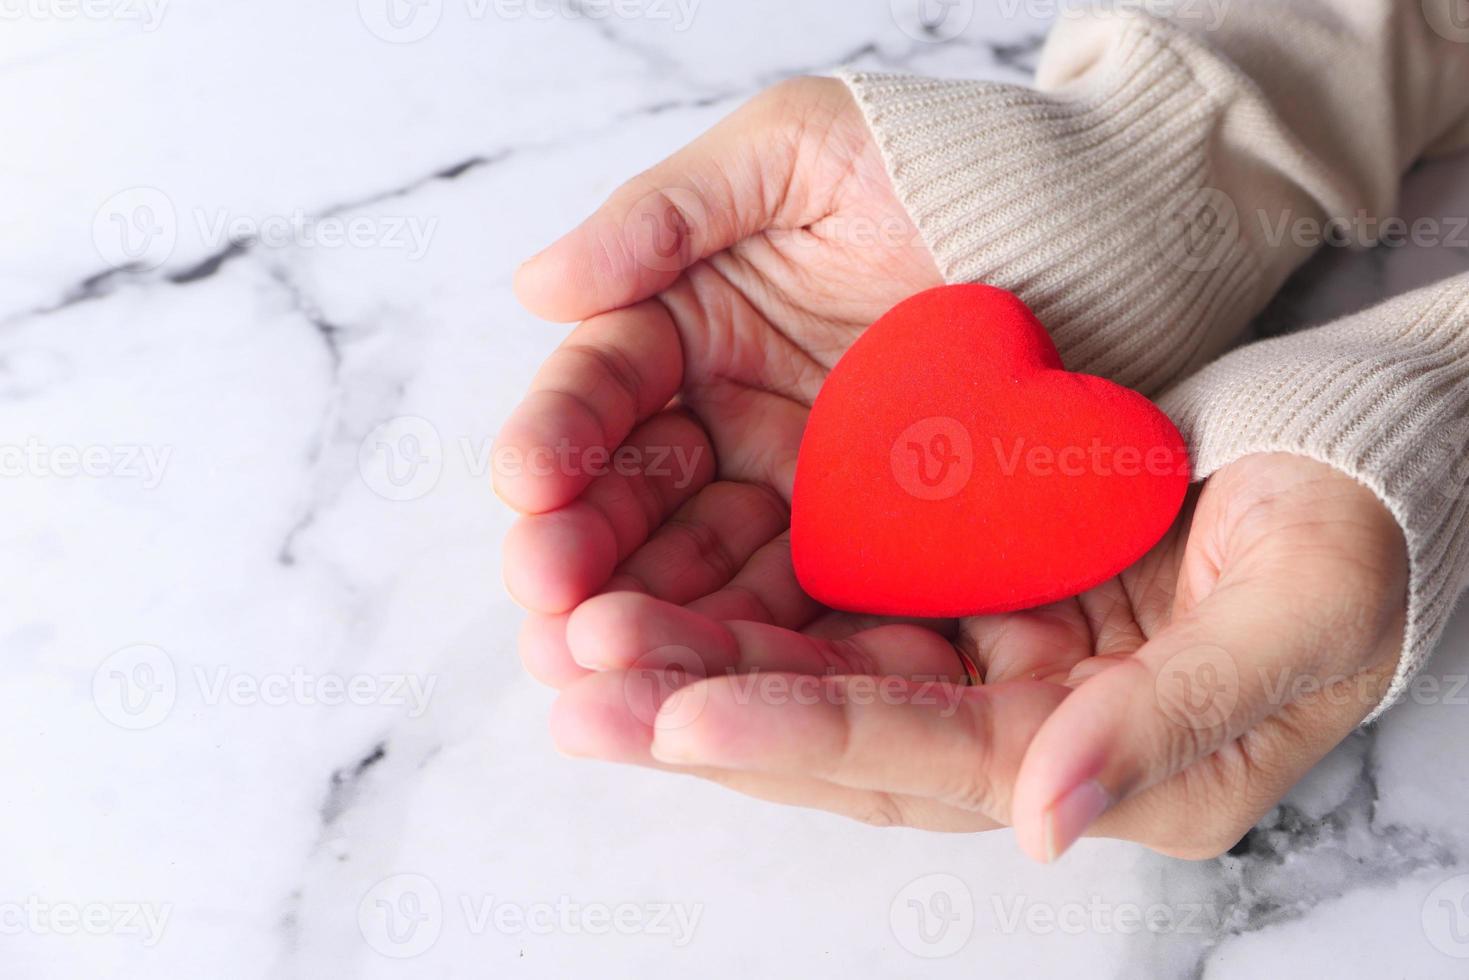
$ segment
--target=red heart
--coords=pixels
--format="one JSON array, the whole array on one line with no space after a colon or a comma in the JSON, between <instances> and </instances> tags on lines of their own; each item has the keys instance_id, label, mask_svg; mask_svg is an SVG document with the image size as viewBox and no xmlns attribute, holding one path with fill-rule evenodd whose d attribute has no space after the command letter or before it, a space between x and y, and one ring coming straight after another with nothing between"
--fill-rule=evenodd
<instances>
[{"instance_id":1,"label":"red heart","mask_svg":"<svg viewBox=\"0 0 1469 980\"><path fill-rule=\"evenodd\" d=\"M792 546L796 575L808 594L834 608L876 614L940 617L994 613L1032 607L1083 592L1126 569L1161 539L1181 508L1189 479L1186 447L1173 423L1144 396L1097 377L1066 372L1045 329L1018 297L983 284L933 288L900 303L869 328L835 366L816 399L801 444L793 497Z\"/></svg>"}]
</instances>

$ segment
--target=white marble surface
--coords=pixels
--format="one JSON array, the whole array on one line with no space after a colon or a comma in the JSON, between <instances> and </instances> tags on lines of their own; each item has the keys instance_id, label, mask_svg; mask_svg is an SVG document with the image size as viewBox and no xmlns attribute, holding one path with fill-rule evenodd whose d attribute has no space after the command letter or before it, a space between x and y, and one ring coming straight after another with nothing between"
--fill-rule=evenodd
<instances>
[{"instance_id":1,"label":"white marble surface","mask_svg":"<svg viewBox=\"0 0 1469 980\"><path fill-rule=\"evenodd\" d=\"M683 779L559 758L544 734L549 695L521 673L513 647L519 616L499 585L499 542L511 518L488 491L484 450L530 373L562 332L520 312L507 289L510 270L633 171L661 157L772 79L847 62L1023 80L1051 5L984 3L958 40L932 44L878 0L643 0L598 20L595 5L423 0L392 26L383 1L21 0L3 6L0 195L0 464L0 772L0 976L13 977L975 976L1225 978L1289 975L1457 977L1469 974L1469 770L1455 760L1469 733L1469 621L1457 620L1431 670L1450 682L1340 747L1231 857L1199 864L1172 863L1125 844L1085 842L1052 870L1022 860L1006 834L965 838L865 829L822 815L761 805ZM1469 265L1469 247L1327 254L1296 281L1265 320L1271 328L1323 318ZM1423 167L1409 182L1403 215L1469 215L1469 159ZM396 484L373 453L377 426L425 460ZM254 228L264 241L231 248L229 235Z\"/></svg>"}]
</instances>

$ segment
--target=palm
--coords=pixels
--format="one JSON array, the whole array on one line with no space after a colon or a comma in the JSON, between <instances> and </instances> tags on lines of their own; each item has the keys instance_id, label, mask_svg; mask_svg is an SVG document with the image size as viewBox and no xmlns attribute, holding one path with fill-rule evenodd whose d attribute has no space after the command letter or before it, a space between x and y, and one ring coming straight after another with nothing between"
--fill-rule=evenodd
<instances>
[{"instance_id":1,"label":"palm","mask_svg":"<svg viewBox=\"0 0 1469 980\"><path fill-rule=\"evenodd\" d=\"M730 310L727 321L676 317L689 361L681 401L703 424L719 464L720 493L773 494L789 507L794 466L809 407L834 362L876 315L907 295L931 285L920 265L906 284L853 272L868 257L852 254L839 243L802 244L794 263L777 236L762 236L696 266L670 291L669 308ZM1131 654L1170 619L1182 563L1188 555L1201 567L1200 553L1187 550L1189 508L1156 548L1122 574L1078 596L1036 610L925 624L985 667L991 681L1020 677L1062 682L1083 659ZM731 618L767 618L769 608L801 610L796 617L776 617L777 622L815 635L838 637L877 625L880 619L826 609L802 594L787 567L778 578L783 592L752 605L744 589L724 590L691 598L675 593L656 597L683 600L696 610ZM822 310L817 301L828 282L850 296L850 313ZM702 580L701 554L690 552L672 581ZM768 543L788 566L786 513ZM642 588L646 582L615 576L604 589ZM681 290L706 290L703 304L685 302ZM771 322L792 325L778 331Z\"/></svg>"},{"instance_id":2,"label":"palm","mask_svg":"<svg viewBox=\"0 0 1469 980\"><path fill-rule=\"evenodd\" d=\"M1001 615L897 624L823 608L802 591L793 573L787 537L795 464L810 405L830 369L865 327L902 299L942 280L893 191L860 114L839 83L806 79L767 93L677 155L624 187L593 217L521 269L515 286L526 306L550 319L583 321L542 368L496 444L496 490L523 515L504 543L506 585L529 611L520 651L532 673L562 690L551 725L562 751L648 765L681 765L755 795L859 816L950 830L987 829L1021 811L1033 854L1041 813L1101 738L1125 747L1115 758L1145 761L1162 741L1153 678L1179 649L1198 650L1196 637L1229 636L1234 656L1258 667L1289 658L1278 632L1301 607L1352 617L1358 643L1329 645L1338 663L1370 663L1377 682L1390 675L1401 622L1358 623L1362 608L1392 610L1406 583L1401 538L1392 519L1368 490L1322 465L1293 456L1248 456L1215 473L1151 552L1113 580L1048 607ZM1359 720L1368 708L1350 701L1336 708L1291 704L1198 765L1209 745L1198 733L1157 766L1113 780L1153 788L1111 810L1100 829L1181 854L1210 850L1280 796L1290 779ZM965 699L967 726L913 702L854 714L822 704L712 704L682 738L665 737L665 695L627 683L633 675L684 676L674 666L729 680L836 674L835 685L866 675L964 679L959 651L985 675L983 696ZM500 468L554 448L568 449L550 469ZM656 237L670 215L678 234L670 253ZM609 454L630 454L632 468L605 466ZM671 453L688 466L659 470ZM579 465L601 452L601 472ZM1302 747L1300 726L1319 734ZM1106 670L1129 660L1143 670ZM1201 819L1216 826L1199 841Z\"/></svg>"},{"instance_id":3,"label":"palm","mask_svg":"<svg viewBox=\"0 0 1469 980\"><path fill-rule=\"evenodd\" d=\"M673 313L687 358L681 399L707 430L723 480L741 483L752 492L771 490L789 505L793 467L809 407L831 367L869 323L900 300L942 280L882 172L882 163L858 119L842 118L821 143L841 149L812 164L832 172L801 182L804 186L831 187L829 200L793 203L801 213L828 215L802 229L764 232L695 264L660 297ZM991 678L1030 677L1061 680L1086 656L1130 654L1168 620L1187 535L1186 515L1160 544L1125 573L1077 597L1038 610L930 624L979 663L981 648ZM811 633L837 637L875 624L874 618L836 613L795 594L794 576L786 575L780 605L802 609L804 621L787 623ZM713 614L743 615L765 611L749 605L743 592L696 597L690 605ZM854 244L844 232L864 228L887 229L881 244ZM698 574L693 554L678 578ZM614 578L611 589L634 584ZM780 547L786 526L771 541Z\"/></svg>"},{"instance_id":4,"label":"palm","mask_svg":"<svg viewBox=\"0 0 1469 980\"><path fill-rule=\"evenodd\" d=\"M1173 618L1179 586L1182 568L1201 573L1205 564L1201 549L1189 546L1190 538L1204 533L1192 524L1194 510L1188 506L1162 540L1144 557L1121 574L1077 596L1032 610L960 620L954 640L976 663L982 664L987 684L1016 679L1030 679L1073 685L1117 658L1133 654Z\"/></svg>"},{"instance_id":5,"label":"palm","mask_svg":"<svg viewBox=\"0 0 1469 980\"><path fill-rule=\"evenodd\" d=\"M581 498L608 516L618 547L579 578L576 594L634 590L723 619L752 619L821 636L841 637L876 624L877 619L827 610L802 592L791 570L788 546L789 506L797 453L809 408L831 367L869 323L902 299L943 280L892 188L859 110L836 83L802 83L802 124L757 163L778 173L780 202L759 230L706 255L666 281L649 302L668 320L682 354L672 413L661 413L625 436L631 446L670 443L688 458L708 453L712 482L686 494L601 480L581 491ZM1182 553L1182 524L1158 548L1124 575L1075 598L1038 610L927 625L984 665L990 678L1017 676L1062 677L1085 655L1129 653L1167 618ZM656 496L666 504L656 519L624 514L616 499L630 495ZM690 210L718 214L702 194ZM557 681L576 675L542 668ZM639 186L640 198L660 197ZM643 225L624 217L624 228Z\"/></svg>"},{"instance_id":6,"label":"palm","mask_svg":"<svg viewBox=\"0 0 1469 980\"><path fill-rule=\"evenodd\" d=\"M768 228L698 262L659 297L672 313L685 357L681 398L707 428L720 460L720 477L770 485L789 500L788 469L794 459L806 413L828 372L865 327L900 300L943 281L885 176L881 159L855 106L840 93L823 86L824 97L838 100L830 113L818 112L792 149L791 171L777 227Z\"/></svg>"}]
</instances>

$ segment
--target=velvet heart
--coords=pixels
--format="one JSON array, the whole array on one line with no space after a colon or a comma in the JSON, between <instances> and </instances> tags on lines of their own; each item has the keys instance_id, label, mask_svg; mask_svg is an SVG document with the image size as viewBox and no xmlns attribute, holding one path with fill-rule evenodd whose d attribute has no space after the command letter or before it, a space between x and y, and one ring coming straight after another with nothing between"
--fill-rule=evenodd
<instances>
[{"instance_id":1,"label":"velvet heart","mask_svg":"<svg viewBox=\"0 0 1469 980\"><path fill-rule=\"evenodd\" d=\"M1180 512L1189 480L1187 450L1176 427L1147 397L1098 377L1067 372L1044 327L1016 296L984 284L931 289L901 302L870 327L838 362L816 398L801 442L792 508L792 550L796 576L809 595L834 608L882 615L942 617L995 613L1028 608L1078 594L1123 571L1157 543Z\"/></svg>"}]
</instances>

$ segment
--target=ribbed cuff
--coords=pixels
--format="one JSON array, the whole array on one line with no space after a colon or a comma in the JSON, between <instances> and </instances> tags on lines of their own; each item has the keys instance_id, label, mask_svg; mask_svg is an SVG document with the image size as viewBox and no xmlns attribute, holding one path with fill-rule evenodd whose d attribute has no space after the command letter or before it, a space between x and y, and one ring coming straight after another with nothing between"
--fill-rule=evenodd
<instances>
[{"instance_id":1,"label":"ribbed cuff","mask_svg":"<svg viewBox=\"0 0 1469 980\"><path fill-rule=\"evenodd\" d=\"M1142 15L1114 19L1097 60L1076 83L1052 94L1006 84L859 73L842 75L862 108L901 199L949 282L986 282L1019 294L1047 326L1069 369L1102 375L1151 395L1226 350L1263 302L1260 271L1230 196L1217 188L1210 161L1211 142L1238 82L1195 40Z\"/></svg>"},{"instance_id":2,"label":"ribbed cuff","mask_svg":"<svg viewBox=\"0 0 1469 980\"><path fill-rule=\"evenodd\" d=\"M1408 548L1410 583L1403 650L1390 690L1368 723L1398 699L1431 653L1464 583L1469 557L1469 310L1468 274L1321 327L1249 345L1218 360L1164 395L1160 402L1192 447L1195 479L1202 479L1245 455L1276 452L1296 453L1332 465L1367 486L1382 500L1403 528Z\"/></svg>"}]
</instances>

